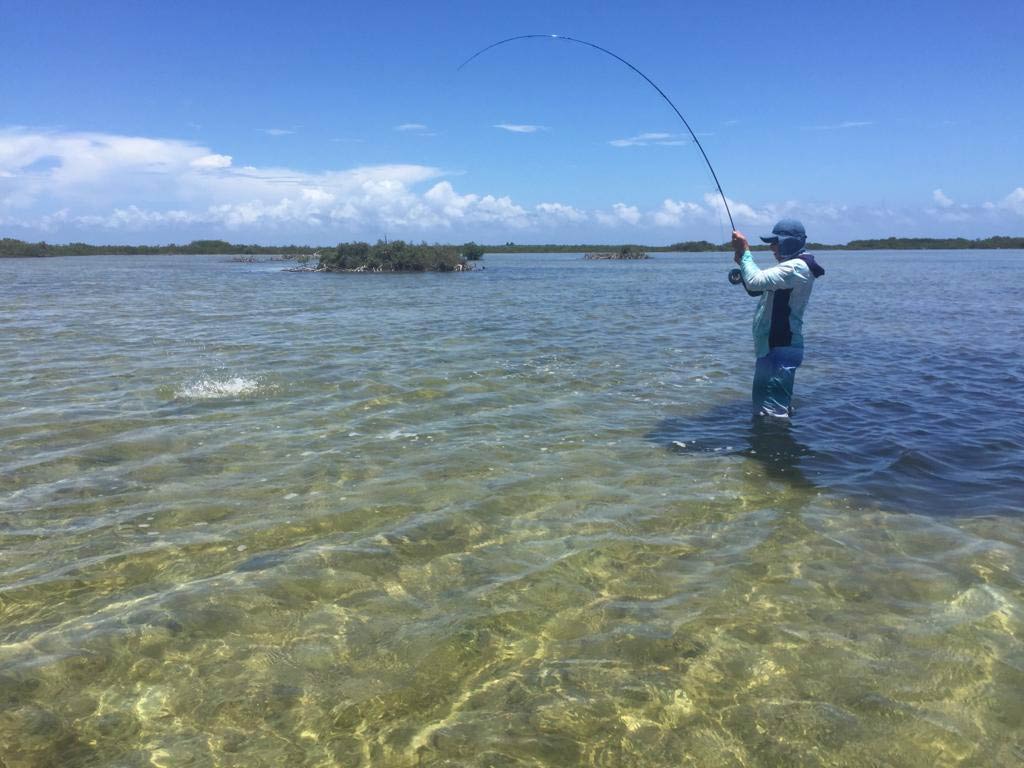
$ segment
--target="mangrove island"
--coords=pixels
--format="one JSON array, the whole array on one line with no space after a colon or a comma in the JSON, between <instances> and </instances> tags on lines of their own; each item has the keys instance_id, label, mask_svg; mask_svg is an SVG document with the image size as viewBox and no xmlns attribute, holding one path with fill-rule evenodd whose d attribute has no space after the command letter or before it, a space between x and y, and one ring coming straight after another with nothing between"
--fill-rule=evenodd
<instances>
[{"instance_id":1,"label":"mangrove island","mask_svg":"<svg viewBox=\"0 0 1024 768\"><path fill-rule=\"evenodd\" d=\"M646 251L638 246L632 245L625 245L614 251L598 251L585 253L584 258L588 260L637 260L648 259L649 257Z\"/></svg>"}]
</instances>

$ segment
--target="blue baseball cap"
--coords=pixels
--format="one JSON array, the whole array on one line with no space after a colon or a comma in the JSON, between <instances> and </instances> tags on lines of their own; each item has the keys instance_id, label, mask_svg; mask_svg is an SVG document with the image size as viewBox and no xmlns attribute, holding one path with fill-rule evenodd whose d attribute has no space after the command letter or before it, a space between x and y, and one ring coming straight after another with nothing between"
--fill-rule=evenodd
<instances>
[{"instance_id":1,"label":"blue baseball cap","mask_svg":"<svg viewBox=\"0 0 1024 768\"><path fill-rule=\"evenodd\" d=\"M774 226L771 235L761 236L761 240L766 243L778 243L782 255L794 255L802 250L806 242L806 230L800 221L793 219L782 219Z\"/></svg>"},{"instance_id":2,"label":"blue baseball cap","mask_svg":"<svg viewBox=\"0 0 1024 768\"><path fill-rule=\"evenodd\" d=\"M761 236L761 240L766 243L778 242L783 237L792 237L806 239L806 232L804 227L800 221L793 219L782 219L773 228L771 235Z\"/></svg>"}]
</instances>

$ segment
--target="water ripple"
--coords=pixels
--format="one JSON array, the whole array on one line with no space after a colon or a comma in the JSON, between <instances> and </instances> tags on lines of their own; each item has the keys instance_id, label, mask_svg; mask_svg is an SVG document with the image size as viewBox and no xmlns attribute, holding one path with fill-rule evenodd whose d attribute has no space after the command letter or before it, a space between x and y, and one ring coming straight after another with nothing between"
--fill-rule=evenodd
<instances>
[{"instance_id":1,"label":"water ripple","mask_svg":"<svg viewBox=\"0 0 1024 768\"><path fill-rule=\"evenodd\" d=\"M1018 333L1024 311L1002 276L1020 253L988 254L958 290L955 307L925 279L930 268L964 269L961 254L831 254L808 313L808 354L797 381L796 419L788 428L749 420L750 301L726 283L727 255L663 255L638 263L589 263L570 255L486 257L487 271L456 275L302 275L212 258L41 259L6 262L10 300L0 311L0 441L0 743L10 764L675 765L1017 764L1024 753L1020 637L1024 629L1024 343Z\"/></svg>"}]
</instances>

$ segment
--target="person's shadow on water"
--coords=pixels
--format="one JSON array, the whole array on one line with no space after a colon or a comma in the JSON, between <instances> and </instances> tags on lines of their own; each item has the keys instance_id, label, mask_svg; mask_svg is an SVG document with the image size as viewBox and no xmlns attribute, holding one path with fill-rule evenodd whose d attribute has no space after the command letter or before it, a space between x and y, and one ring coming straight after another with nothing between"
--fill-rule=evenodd
<instances>
[{"instance_id":1,"label":"person's shadow on water","mask_svg":"<svg viewBox=\"0 0 1024 768\"><path fill-rule=\"evenodd\" d=\"M802 489L844 498L864 508L937 516L1023 515L1024 459L1022 422L1016 412L1007 413L998 433L986 427L995 417L956 419L940 410L943 404L930 401L909 404L887 397L865 405L862 395L839 392L830 402L799 411L792 422L751 418L749 400L719 405L699 415L662 418L645 436L652 443L679 454L679 459L710 454L743 456L764 466L766 477Z\"/></svg>"},{"instance_id":2,"label":"person's shadow on water","mask_svg":"<svg viewBox=\"0 0 1024 768\"><path fill-rule=\"evenodd\" d=\"M669 417L662 420L644 437L677 453L741 455L761 463L770 478L786 482L796 487L811 489L818 487L808 477L807 473L814 458L813 450L798 440L796 426L786 419L770 419L751 416L749 402L744 401L717 406L702 415L691 417Z\"/></svg>"}]
</instances>

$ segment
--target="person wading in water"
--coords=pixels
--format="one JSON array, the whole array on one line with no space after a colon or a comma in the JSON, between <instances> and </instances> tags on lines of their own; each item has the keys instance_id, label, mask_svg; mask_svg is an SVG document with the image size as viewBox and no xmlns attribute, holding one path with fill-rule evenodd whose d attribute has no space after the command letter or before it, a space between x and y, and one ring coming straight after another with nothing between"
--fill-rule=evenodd
<instances>
[{"instance_id":1,"label":"person wading in water","mask_svg":"<svg viewBox=\"0 0 1024 768\"><path fill-rule=\"evenodd\" d=\"M792 402L795 374L804 357L803 316L816 279L826 272L805 249L806 233L803 225L795 219L783 219L776 224L771 235L761 237L762 241L769 243L778 265L762 270L757 266L750 251L748 239L736 229L732 234L732 243L744 284L749 293L761 296L752 321L756 360L752 391L754 415L787 420L793 413Z\"/></svg>"}]
</instances>

